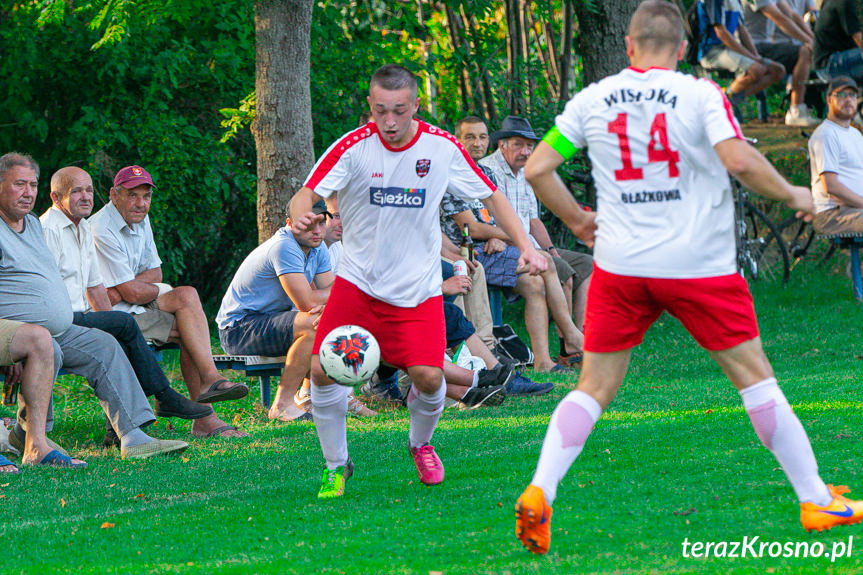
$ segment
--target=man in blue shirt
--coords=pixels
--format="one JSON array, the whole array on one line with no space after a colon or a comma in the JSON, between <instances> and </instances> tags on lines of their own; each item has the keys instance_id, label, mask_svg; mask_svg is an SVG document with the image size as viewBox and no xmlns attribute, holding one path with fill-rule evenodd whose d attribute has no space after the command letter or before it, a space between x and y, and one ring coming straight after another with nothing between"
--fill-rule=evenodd
<instances>
[{"instance_id":1,"label":"man in blue shirt","mask_svg":"<svg viewBox=\"0 0 863 575\"><path fill-rule=\"evenodd\" d=\"M282 421L311 420L311 415L294 403L294 396L307 376L311 365L311 352L317 321L329 295L334 278L327 248L322 243L326 230L326 217L304 232L294 231L289 216L287 224L249 254L237 271L223 299L216 319L221 343L226 353L237 355L286 356L285 366L268 417ZM321 200L313 208L314 213L332 217Z\"/></svg>"}]
</instances>

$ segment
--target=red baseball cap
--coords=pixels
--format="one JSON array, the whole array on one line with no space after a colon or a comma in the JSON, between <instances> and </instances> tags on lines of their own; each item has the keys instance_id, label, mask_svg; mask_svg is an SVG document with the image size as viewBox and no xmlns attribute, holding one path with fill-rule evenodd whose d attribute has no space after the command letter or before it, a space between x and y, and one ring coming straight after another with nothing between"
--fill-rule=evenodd
<instances>
[{"instance_id":1,"label":"red baseball cap","mask_svg":"<svg viewBox=\"0 0 863 575\"><path fill-rule=\"evenodd\" d=\"M118 172L115 177L113 182L114 186L121 186L127 189L131 189L144 184L150 185L155 188L152 178L148 172L143 168L136 165L125 167Z\"/></svg>"}]
</instances>

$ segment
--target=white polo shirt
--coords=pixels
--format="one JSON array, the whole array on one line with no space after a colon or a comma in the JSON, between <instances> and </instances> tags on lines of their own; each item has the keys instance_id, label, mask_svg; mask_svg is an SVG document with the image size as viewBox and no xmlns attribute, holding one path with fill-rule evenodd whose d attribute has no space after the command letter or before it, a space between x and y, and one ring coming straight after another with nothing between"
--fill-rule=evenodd
<instances>
[{"instance_id":1,"label":"white polo shirt","mask_svg":"<svg viewBox=\"0 0 863 575\"><path fill-rule=\"evenodd\" d=\"M82 219L76 227L66 214L55 206L51 206L40 218L46 243L58 265L61 276L69 295L73 312L88 312L91 308L85 293L87 289L103 284L89 222Z\"/></svg>"},{"instance_id":2,"label":"white polo shirt","mask_svg":"<svg viewBox=\"0 0 863 575\"><path fill-rule=\"evenodd\" d=\"M97 257L105 286L109 288L133 280L139 274L148 270L160 267L162 262L158 254L148 216L139 225L129 226L114 205L109 202L98 212L89 218L91 228L96 248ZM138 314L147 311L141 306L122 301L113 306L114 310Z\"/></svg>"}]
</instances>

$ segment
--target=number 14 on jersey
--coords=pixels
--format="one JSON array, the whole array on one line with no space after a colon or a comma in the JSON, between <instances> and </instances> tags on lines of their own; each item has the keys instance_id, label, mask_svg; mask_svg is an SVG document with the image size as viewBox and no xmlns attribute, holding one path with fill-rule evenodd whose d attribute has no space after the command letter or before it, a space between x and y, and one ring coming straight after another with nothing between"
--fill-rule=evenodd
<instances>
[{"instance_id":1,"label":"number 14 on jersey","mask_svg":"<svg viewBox=\"0 0 863 575\"><path fill-rule=\"evenodd\" d=\"M677 150L672 150L669 144L665 113L659 113L654 118L650 127L650 141L647 147L647 153L648 163L662 162L668 164L669 177L675 178L679 176L679 170L677 166L679 159L679 154ZM629 140L627 133L627 113L619 113L615 120L608 123L608 133L617 134L623 168L614 171L615 180L619 181L643 179L643 169L633 165Z\"/></svg>"}]
</instances>

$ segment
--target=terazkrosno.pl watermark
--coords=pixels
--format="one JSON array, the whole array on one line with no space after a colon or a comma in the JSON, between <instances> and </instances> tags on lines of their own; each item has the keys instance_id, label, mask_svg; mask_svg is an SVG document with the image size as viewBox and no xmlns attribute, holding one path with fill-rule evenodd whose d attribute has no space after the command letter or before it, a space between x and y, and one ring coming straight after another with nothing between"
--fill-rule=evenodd
<instances>
[{"instance_id":1,"label":"terazkrosno.pl watermark","mask_svg":"<svg viewBox=\"0 0 863 575\"><path fill-rule=\"evenodd\" d=\"M742 540L732 541L691 541L686 537L682 543L682 554L684 558L763 558L767 557L774 558L804 558L808 557L819 558L827 558L832 562L844 557L852 557L853 542L853 535L846 540L841 540L825 543L818 541L771 541L761 540L759 536L750 537L744 536Z\"/></svg>"}]
</instances>

